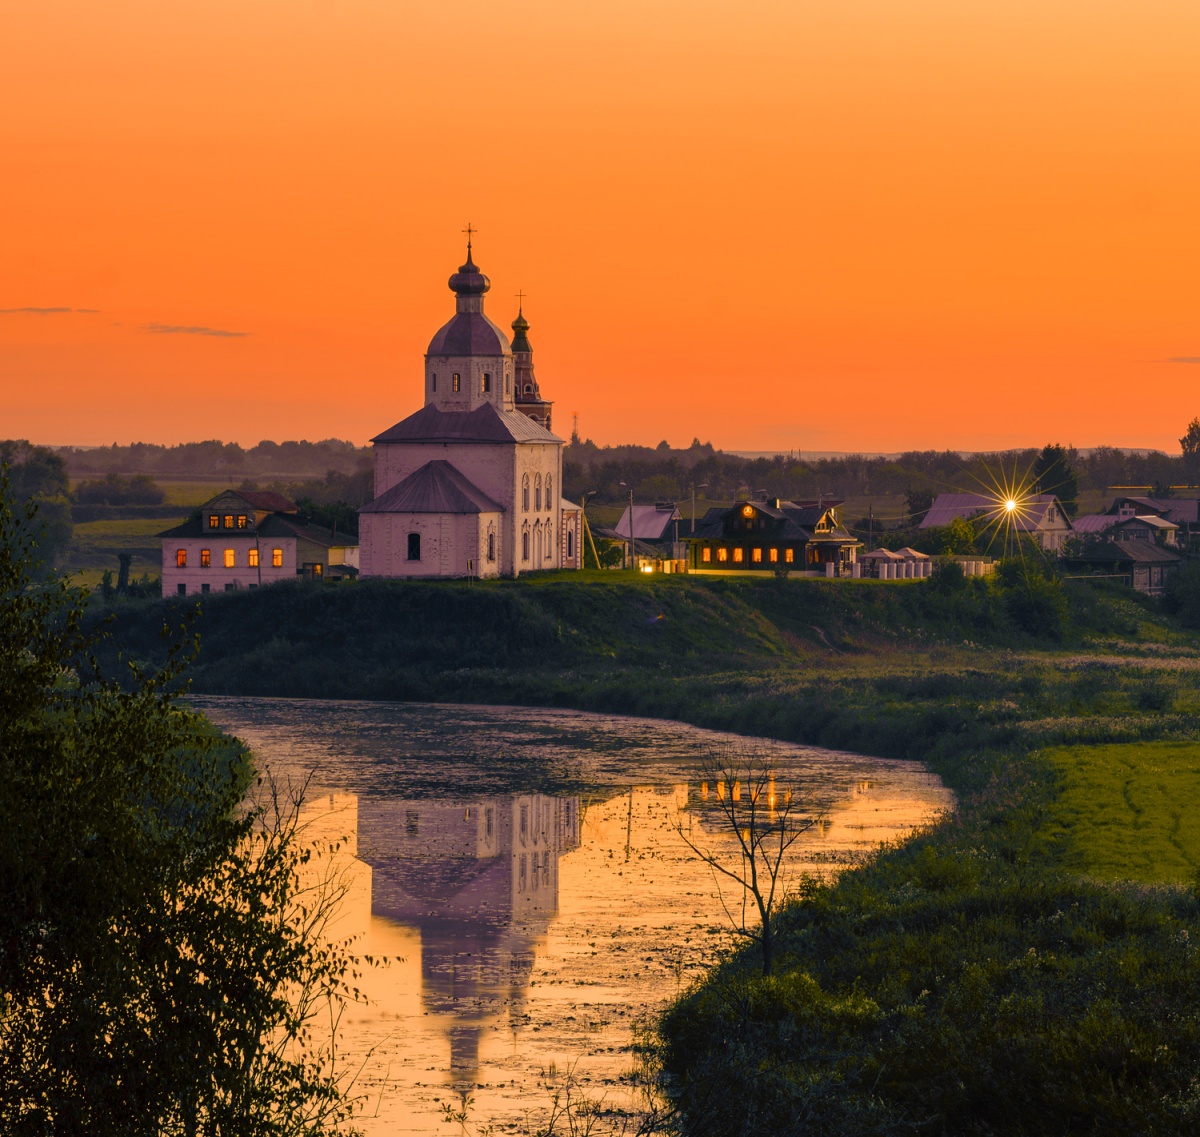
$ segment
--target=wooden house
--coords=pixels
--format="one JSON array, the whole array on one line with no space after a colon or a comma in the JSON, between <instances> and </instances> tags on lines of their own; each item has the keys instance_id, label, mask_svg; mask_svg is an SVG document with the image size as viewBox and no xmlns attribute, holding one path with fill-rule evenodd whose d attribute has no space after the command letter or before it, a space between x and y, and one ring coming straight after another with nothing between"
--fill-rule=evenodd
<instances>
[{"instance_id":1,"label":"wooden house","mask_svg":"<svg viewBox=\"0 0 1200 1137\"><path fill-rule=\"evenodd\" d=\"M841 526L836 513L841 502L797 502L770 499L737 501L731 508L711 507L697 525L695 534L687 539L689 572L768 572L778 570L828 572L848 574L860 543Z\"/></svg>"}]
</instances>

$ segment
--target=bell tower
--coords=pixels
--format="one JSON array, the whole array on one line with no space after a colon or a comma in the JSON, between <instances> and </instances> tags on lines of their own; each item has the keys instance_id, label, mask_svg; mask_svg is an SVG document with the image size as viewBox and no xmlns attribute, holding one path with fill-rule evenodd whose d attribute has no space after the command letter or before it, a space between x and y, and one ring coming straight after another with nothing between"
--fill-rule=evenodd
<instances>
[{"instance_id":1,"label":"bell tower","mask_svg":"<svg viewBox=\"0 0 1200 1137\"><path fill-rule=\"evenodd\" d=\"M523 315L523 297L517 318L511 324L514 333L511 345L515 372L515 409L550 430L552 403L541 396L534 370L531 344L527 335L530 325Z\"/></svg>"}]
</instances>

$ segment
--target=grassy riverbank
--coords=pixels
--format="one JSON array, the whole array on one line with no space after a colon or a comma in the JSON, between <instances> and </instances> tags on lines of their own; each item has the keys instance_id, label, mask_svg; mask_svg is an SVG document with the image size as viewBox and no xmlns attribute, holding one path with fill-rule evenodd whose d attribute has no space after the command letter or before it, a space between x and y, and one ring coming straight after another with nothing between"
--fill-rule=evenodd
<instances>
[{"instance_id":1,"label":"grassy riverbank","mask_svg":"<svg viewBox=\"0 0 1200 1137\"><path fill-rule=\"evenodd\" d=\"M1200 706L1200 643L1172 627L1152 603L1120 590L960 581L893 586L800 580L640 580L585 574L482 585L366 583L343 589L285 588L208 597L195 623L204 643L194 674L196 690L224 693L548 704L675 718L702 725L928 762L960 796L955 817L786 909L779 922L777 973L764 979L752 954L737 955L676 1004L664 1020L659 1051L692 1132L879 1134L1186 1133L1200 1125L1195 1069L1200 1061L1200 905L1187 886L1200 846L1192 825L1200 779L1195 713ZM161 626L178 623L194 604L167 601L118 607L112 649L152 663L162 651Z\"/></svg>"}]
</instances>

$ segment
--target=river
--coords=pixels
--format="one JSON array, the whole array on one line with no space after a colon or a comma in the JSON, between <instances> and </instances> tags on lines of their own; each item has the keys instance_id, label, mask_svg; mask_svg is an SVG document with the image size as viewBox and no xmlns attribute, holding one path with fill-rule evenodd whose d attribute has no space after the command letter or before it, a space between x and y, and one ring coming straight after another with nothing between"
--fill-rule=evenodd
<instances>
[{"instance_id":1,"label":"river","mask_svg":"<svg viewBox=\"0 0 1200 1137\"><path fill-rule=\"evenodd\" d=\"M951 793L921 765L723 734L672 722L543 709L196 696L191 704L251 747L260 768L295 785L308 780L303 819L313 838L346 838L339 878L346 882L336 934L357 936L355 950L390 962L364 971L365 1003L351 1006L343 1018L340 1048L364 1105L359 1122L367 1135L453 1133L443 1109L468 1110L471 1131L533 1132L544 1124L552 1093L570 1076L576 1091L611 1108L637 1108L630 1077L634 1029L701 973L733 940L725 909L740 913L741 891L723 886L680 836L734 865L737 839L722 824L704 764L715 756L769 760L777 778L770 790L813 821L788 853L789 882L834 872L885 842L899 839L954 804Z\"/></svg>"}]
</instances>

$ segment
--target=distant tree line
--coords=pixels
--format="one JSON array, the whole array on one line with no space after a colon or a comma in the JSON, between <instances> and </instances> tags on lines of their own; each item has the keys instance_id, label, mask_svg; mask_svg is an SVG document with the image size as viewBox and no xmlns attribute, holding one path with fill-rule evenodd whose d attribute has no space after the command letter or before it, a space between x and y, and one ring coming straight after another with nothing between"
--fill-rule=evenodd
<instances>
[{"instance_id":1,"label":"distant tree line","mask_svg":"<svg viewBox=\"0 0 1200 1137\"><path fill-rule=\"evenodd\" d=\"M1195 423L1193 454L1174 457L1163 452L1139 453L1103 446L1084 452L1063 445L966 455L953 451L909 451L894 458L859 455L805 459L801 453L751 458L723 452L697 440L685 449L671 449L665 442L654 448L632 446L600 447L589 440L574 442L564 450L564 492L574 500L594 490L596 503L618 505L628 500L628 491L620 482L632 483L637 501L674 500L681 504L690 498L691 486L705 486L697 495L707 500L732 500L759 491L789 499L843 498L893 495L907 497L909 515L927 509L938 492L981 492L1009 480L1038 486L1074 502L1079 491L1131 485L1149 487L1158 495L1168 495L1171 486L1194 485L1200 480L1200 427Z\"/></svg>"},{"instance_id":2,"label":"distant tree line","mask_svg":"<svg viewBox=\"0 0 1200 1137\"><path fill-rule=\"evenodd\" d=\"M313 442L305 440L277 442L265 440L247 449L238 444L211 440L169 446L142 442L93 448L61 447L56 452L72 476L117 474L182 475L209 476L219 474L234 476L322 476L330 470L350 475L370 462L370 447L356 447L352 442L335 439Z\"/></svg>"}]
</instances>

